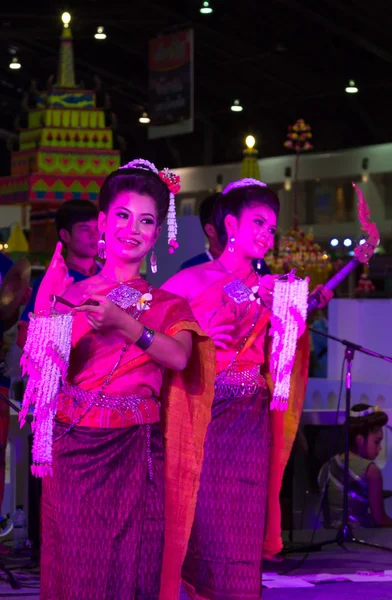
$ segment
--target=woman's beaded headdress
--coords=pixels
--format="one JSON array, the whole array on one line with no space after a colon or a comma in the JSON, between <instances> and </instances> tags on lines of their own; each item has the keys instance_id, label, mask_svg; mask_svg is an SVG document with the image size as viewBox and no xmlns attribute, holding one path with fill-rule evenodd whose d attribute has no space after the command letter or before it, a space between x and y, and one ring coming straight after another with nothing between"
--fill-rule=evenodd
<instances>
[{"instance_id":1,"label":"woman's beaded headdress","mask_svg":"<svg viewBox=\"0 0 392 600\"><path fill-rule=\"evenodd\" d=\"M375 413L380 412L380 408L376 405L377 406L371 406L368 408L362 411L355 411L351 410L350 413L350 418L359 418L368 416Z\"/></svg>"},{"instance_id":2,"label":"woman's beaded headdress","mask_svg":"<svg viewBox=\"0 0 392 600\"><path fill-rule=\"evenodd\" d=\"M176 216L175 195L181 190L181 184L180 177L166 168L159 172L154 164L147 160L143 159L136 159L120 167L120 169L135 169L151 171L157 175L165 183L169 190L170 194L170 200L167 218L168 230L168 237L169 253L173 253L178 248L177 235L177 223Z\"/></svg>"},{"instance_id":3,"label":"woman's beaded headdress","mask_svg":"<svg viewBox=\"0 0 392 600\"><path fill-rule=\"evenodd\" d=\"M233 189L237 189L245 187L256 186L263 187L267 187L267 184L264 183L258 180L251 178L244 178L233 182L229 184L223 189L222 194L224 195L233 190Z\"/></svg>"}]
</instances>

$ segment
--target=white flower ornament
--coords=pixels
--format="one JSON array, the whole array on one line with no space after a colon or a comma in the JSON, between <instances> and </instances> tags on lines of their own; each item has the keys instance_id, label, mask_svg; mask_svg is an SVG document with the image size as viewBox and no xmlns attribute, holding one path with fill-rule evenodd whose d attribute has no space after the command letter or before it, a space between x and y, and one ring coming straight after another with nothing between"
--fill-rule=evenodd
<instances>
[{"instance_id":1,"label":"white flower ornament","mask_svg":"<svg viewBox=\"0 0 392 600\"><path fill-rule=\"evenodd\" d=\"M144 293L139 299L136 304L137 310L139 311L143 311L150 310L150 303L152 300L152 294L150 293Z\"/></svg>"},{"instance_id":2,"label":"white flower ornament","mask_svg":"<svg viewBox=\"0 0 392 600\"><path fill-rule=\"evenodd\" d=\"M252 287L251 290L252 293L250 294L249 299L251 301L255 301L258 303L256 304L261 304L261 297L259 294L259 287L261 287L257 285Z\"/></svg>"}]
</instances>

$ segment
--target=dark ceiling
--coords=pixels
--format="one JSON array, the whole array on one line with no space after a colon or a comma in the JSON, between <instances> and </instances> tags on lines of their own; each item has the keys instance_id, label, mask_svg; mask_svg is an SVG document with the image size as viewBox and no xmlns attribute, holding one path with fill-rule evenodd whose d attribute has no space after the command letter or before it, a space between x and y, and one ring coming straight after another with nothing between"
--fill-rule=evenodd
<instances>
[{"instance_id":1,"label":"dark ceiling","mask_svg":"<svg viewBox=\"0 0 392 600\"><path fill-rule=\"evenodd\" d=\"M100 0L85 0L80 2L50 3L3 3L0 14L0 129L13 130L23 93L28 90L31 79L37 79L38 89L44 89L49 76L56 73L61 26L60 15L65 10L71 11L77 81L87 89L94 88L94 75L102 81L102 92L110 94L112 107L118 118L118 132L128 143L123 159L144 156L156 161L158 165L183 166L240 161L245 134L254 133L261 157L282 154L287 126L301 116L313 127L315 151L325 151L392 140L392 4L390 0L279 0L210 0L215 12L210 15L200 15L201 0L140 0L104 2ZM193 27L195 34L195 133L148 142L146 128L137 122L143 107L148 107L148 75L147 54L148 40L158 34ZM20 72L9 70L10 48L15 48L22 65ZM346 94L344 89L349 79L355 79L360 92L355 96ZM100 24L105 27L108 38L103 42L96 41L92 36ZM231 113L230 106L235 98L239 98L244 108L242 113ZM3 175L7 160L3 151L1 158Z\"/></svg>"}]
</instances>

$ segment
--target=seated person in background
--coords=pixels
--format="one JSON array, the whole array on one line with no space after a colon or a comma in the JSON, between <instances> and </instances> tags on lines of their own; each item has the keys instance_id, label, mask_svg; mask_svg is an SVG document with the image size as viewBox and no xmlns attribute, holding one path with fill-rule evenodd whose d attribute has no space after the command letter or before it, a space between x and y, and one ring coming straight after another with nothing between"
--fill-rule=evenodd
<instances>
[{"instance_id":1,"label":"seated person in background","mask_svg":"<svg viewBox=\"0 0 392 600\"><path fill-rule=\"evenodd\" d=\"M383 439L383 427L388 423L388 416L377 407L366 404L357 404L351 408L349 424L349 518L351 526L373 527L371 526L392 527L392 518L387 515L384 505L382 472L374 462L381 450L381 443ZM338 527L341 523L343 511L343 492L344 454L333 456L330 462L324 464L320 472L318 481L322 492L324 491L324 524L328 527Z\"/></svg>"},{"instance_id":2,"label":"seated person in background","mask_svg":"<svg viewBox=\"0 0 392 600\"><path fill-rule=\"evenodd\" d=\"M98 210L92 202L85 200L71 200L63 203L56 212L55 221L58 236L68 254L65 259L69 275L76 283L96 274L101 270L101 265L95 261L97 254L97 244L99 239L98 222ZM24 311L19 322L18 341L19 348L23 348L26 340L29 318L29 314L34 311L34 307L38 290L44 276L44 274L35 281L31 298Z\"/></svg>"},{"instance_id":3,"label":"seated person in background","mask_svg":"<svg viewBox=\"0 0 392 600\"><path fill-rule=\"evenodd\" d=\"M213 212L215 202L220 195L218 192L209 196L202 201L199 208L199 217L202 228L208 240L208 249L204 252L184 262L180 267L180 271L184 269L208 262L219 258L223 251L214 222ZM271 274L270 270L264 260L255 261L252 262L254 269L261 275L267 275ZM257 263L260 263L260 268L258 268Z\"/></svg>"}]
</instances>

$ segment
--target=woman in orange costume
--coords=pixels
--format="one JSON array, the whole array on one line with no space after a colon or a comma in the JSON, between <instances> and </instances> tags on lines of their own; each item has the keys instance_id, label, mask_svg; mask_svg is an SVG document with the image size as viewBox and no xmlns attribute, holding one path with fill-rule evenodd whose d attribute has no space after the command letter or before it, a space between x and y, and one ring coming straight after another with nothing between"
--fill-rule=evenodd
<instances>
[{"instance_id":1,"label":"woman in orange costume","mask_svg":"<svg viewBox=\"0 0 392 600\"><path fill-rule=\"evenodd\" d=\"M51 294L57 295L58 307L67 311L64 301L76 306L72 332L72 346L67 377L59 396L53 438L53 464L43 464L38 451L52 440L36 440L36 469L40 474L53 473L43 479L42 524L41 596L45 600L56 598L60 600L158 600L178 600L181 566L184 558L195 507L205 433L210 417L214 375L214 346L199 328L186 301L165 291L153 288L139 274L141 262L154 245L169 207L171 186L177 179L167 171L159 173L150 162L137 160L111 174L105 181L100 193L99 227L102 235L101 255L105 249L106 261L101 273L85 281L70 286L59 243L39 291L35 309L36 313L47 310Z\"/></svg>"},{"instance_id":2,"label":"woman in orange costume","mask_svg":"<svg viewBox=\"0 0 392 600\"><path fill-rule=\"evenodd\" d=\"M200 325L213 339L217 353L217 373L211 423L207 433L203 466L194 524L183 570L184 587L191 598L214 600L258 600L261 596L261 572L264 534L268 553L275 554L281 550L279 494L283 474L298 423L300 407L295 405L295 397L300 397L294 383L290 400L292 409L290 416L284 418L283 413L269 410L272 382L268 367L273 280L272 276L259 277L252 267L252 259L262 259L273 245L279 211L279 200L267 186L259 181L246 179L230 184L217 202L215 213L216 225L224 251L218 260L182 271L168 281L163 288L187 298ZM308 335L303 335L299 342L293 380L299 377L302 394L306 385L308 360Z\"/></svg>"}]
</instances>

